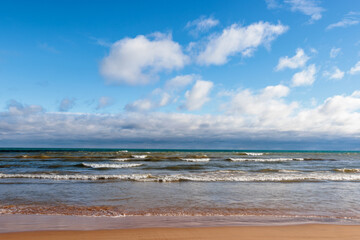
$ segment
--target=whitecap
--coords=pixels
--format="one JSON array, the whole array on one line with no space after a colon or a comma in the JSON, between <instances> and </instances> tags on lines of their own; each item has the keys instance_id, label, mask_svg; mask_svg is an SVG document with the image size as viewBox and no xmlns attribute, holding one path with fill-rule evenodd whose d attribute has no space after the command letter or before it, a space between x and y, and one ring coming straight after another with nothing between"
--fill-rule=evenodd
<instances>
[{"instance_id":1,"label":"whitecap","mask_svg":"<svg viewBox=\"0 0 360 240\"><path fill-rule=\"evenodd\" d=\"M206 162L210 161L210 158L182 158L183 161L194 162Z\"/></svg>"},{"instance_id":2,"label":"whitecap","mask_svg":"<svg viewBox=\"0 0 360 240\"><path fill-rule=\"evenodd\" d=\"M127 161L131 159L127 158L114 158L116 159L112 159L110 160L117 161Z\"/></svg>"},{"instance_id":3,"label":"whitecap","mask_svg":"<svg viewBox=\"0 0 360 240\"><path fill-rule=\"evenodd\" d=\"M333 171L348 173L360 173L360 169L353 169L347 168L344 168L340 169L336 169Z\"/></svg>"},{"instance_id":4,"label":"whitecap","mask_svg":"<svg viewBox=\"0 0 360 240\"><path fill-rule=\"evenodd\" d=\"M242 173L232 173L210 172L209 173L193 174L184 174L162 175L155 176L150 174L110 175L91 175L79 174L63 175L41 174L0 174L0 178L28 178L37 179L60 180L109 180L114 179L124 181L155 182L176 182L183 181L206 182L301 182L324 181L360 181L360 174L354 173L339 173L323 172L301 173L271 173L273 174L265 173L252 174Z\"/></svg>"},{"instance_id":5,"label":"whitecap","mask_svg":"<svg viewBox=\"0 0 360 240\"><path fill-rule=\"evenodd\" d=\"M96 168L128 168L141 166L143 164L105 164L89 163L83 163L81 164L87 167Z\"/></svg>"},{"instance_id":6,"label":"whitecap","mask_svg":"<svg viewBox=\"0 0 360 240\"><path fill-rule=\"evenodd\" d=\"M263 154L264 153L252 152L245 152L246 155L253 156L262 156Z\"/></svg>"},{"instance_id":7,"label":"whitecap","mask_svg":"<svg viewBox=\"0 0 360 240\"><path fill-rule=\"evenodd\" d=\"M142 159L148 158L147 157L147 155L132 155L133 158Z\"/></svg>"},{"instance_id":8,"label":"whitecap","mask_svg":"<svg viewBox=\"0 0 360 240\"><path fill-rule=\"evenodd\" d=\"M290 161L302 161L305 159L301 158L229 158L230 161L246 161L263 162L273 162Z\"/></svg>"}]
</instances>

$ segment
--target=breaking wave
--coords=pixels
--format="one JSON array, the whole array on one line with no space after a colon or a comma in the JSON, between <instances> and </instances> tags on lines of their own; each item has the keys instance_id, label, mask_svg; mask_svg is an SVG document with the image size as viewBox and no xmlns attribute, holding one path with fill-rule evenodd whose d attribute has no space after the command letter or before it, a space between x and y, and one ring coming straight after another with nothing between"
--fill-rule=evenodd
<instances>
[{"instance_id":1,"label":"breaking wave","mask_svg":"<svg viewBox=\"0 0 360 240\"><path fill-rule=\"evenodd\" d=\"M275 162L292 161L304 161L304 158L230 158L227 160L234 161L246 161L263 162Z\"/></svg>"},{"instance_id":2,"label":"breaking wave","mask_svg":"<svg viewBox=\"0 0 360 240\"><path fill-rule=\"evenodd\" d=\"M128 181L151 182L177 182L182 181L205 182L303 182L326 181L360 181L360 174L321 172L322 173L317 172L307 173L298 173L282 172L270 174L265 173L251 174L245 174L242 172L238 173L234 172L214 172L210 173L188 174L159 175L143 174L130 174L108 175L96 175L74 174L65 175L53 174L0 174L0 178L19 178L38 179L61 180L117 180Z\"/></svg>"},{"instance_id":3,"label":"breaking wave","mask_svg":"<svg viewBox=\"0 0 360 240\"><path fill-rule=\"evenodd\" d=\"M110 160L114 161L128 161L131 159L127 158L115 158Z\"/></svg>"},{"instance_id":4,"label":"breaking wave","mask_svg":"<svg viewBox=\"0 0 360 240\"><path fill-rule=\"evenodd\" d=\"M87 163L82 163L83 166L94 168L116 168L114 169L119 168L128 168L141 166L143 164L103 164Z\"/></svg>"},{"instance_id":5,"label":"breaking wave","mask_svg":"<svg viewBox=\"0 0 360 240\"><path fill-rule=\"evenodd\" d=\"M182 158L183 161L192 162L206 162L210 161L210 158Z\"/></svg>"},{"instance_id":6,"label":"breaking wave","mask_svg":"<svg viewBox=\"0 0 360 240\"><path fill-rule=\"evenodd\" d=\"M350 173L360 173L360 169L355 169L344 168L340 169L335 169L333 170L337 172Z\"/></svg>"},{"instance_id":7,"label":"breaking wave","mask_svg":"<svg viewBox=\"0 0 360 240\"><path fill-rule=\"evenodd\" d=\"M246 155L251 156L261 156L265 153L251 152L245 152Z\"/></svg>"},{"instance_id":8,"label":"breaking wave","mask_svg":"<svg viewBox=\"0 0 360 240\"><path fill-rule=\"evenodd\" d=\"M139 159L143 159L147 158L147 155L132 155L133 158Z\"/></svg>"}]
</instances>

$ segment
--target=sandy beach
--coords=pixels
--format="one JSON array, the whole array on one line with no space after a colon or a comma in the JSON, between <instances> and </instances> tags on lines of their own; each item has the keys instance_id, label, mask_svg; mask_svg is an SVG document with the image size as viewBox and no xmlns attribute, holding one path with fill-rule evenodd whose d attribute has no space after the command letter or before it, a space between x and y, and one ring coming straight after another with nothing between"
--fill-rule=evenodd
<instances>
[{"instance_id":1,"label":"sandy beach","mask_svg":"<svg viewBox=\"0 0 360 240\"><path fill-rule=\"evenodd\" d=\"M90 231L44 231L28 232L6 233L0 234L0 240L7 240L71 240L88 239L86 240L105 239L111 240L116 239L129 240L140 239L157 240L161 239L165 240L196 239L204 239L208 240L217 239L226 239L230 240L235 239L251 240L262 239L322 239L360 239L360 226L315 224L313 225L274 226L248 226L232 227L176 228L157 228L135 229L102 230Z\"/></svg>"}]
</instances>

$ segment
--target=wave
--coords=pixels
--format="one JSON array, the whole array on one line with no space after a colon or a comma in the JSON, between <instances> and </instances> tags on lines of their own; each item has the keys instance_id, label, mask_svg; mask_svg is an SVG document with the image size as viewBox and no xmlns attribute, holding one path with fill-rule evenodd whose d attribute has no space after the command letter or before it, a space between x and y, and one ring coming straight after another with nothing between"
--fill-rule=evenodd
<instances>
[{"instance_id":1,"label":"wave","mask_svg":"<svg viewBox=\"0 0 360 240\"><path fill-rule=\"evenodd\" d=\"M206 162L210 161L210 158L182 158L181 160L189 162Z\"/></svg>"},{"instance_id":2,"label":"wave","mask_svg":"<svg viewBox=\"0 0 360 240\"><path fill-rule=\"evenodd\" d=\"M272 172L287 173L293 173L300 172L296 170L282 169L271 169L267 168L269 169L262 169L255 172Z\"/></svg>"},{"instance_id":3,"label":"wave","mask_svg":"<svg viewBox=\"0 0 360 240\"><path fill-rule=\"evenodd\" d=\"M360 173L360 169L355 169L344 168L340 169L335 169L333 170L337 172L350 173Z\"/></svg>"},{"instance_id":4,"label":"wave","mask_svg":"<svg viewBox=\"0 0 360 240\"><path fill-rule=\"evenodd\" d=\"M173 171L186 170L200 170L204 169L204 165L190 164L192 165L185 164L187 165L177 165L173 166L157 167L146 167L142 169L147 170L169 170Z\"/></svg>"},{"instance_id":5,"label":"wave","mask_svg":"<svg viewBox=\"0 0 360 240\"><path fill-rule=\"evenodd\" d=\"M229 158L226 160L235 161L242 161L240 162L246 161L263 162L274 162L291 161L304 161L304 158Z\"/></svg>"},{"instance_id":6,"label":"wave","mask_svg":"<svg viewBox=\"0 0 360 240\"><path fill-rule=\"evenodd\" d=\"M251 152L245 152L246 155L251 156L261 156L265 153Z\"/></svg>"},{"instance_id":7,"label":"wave","mask_svg":"<svg viewBox=\"0 0 360 240\"><path fill-rule=\"evenodd\" d=\"M120 175L96 175L74 174L63 175L59 174L0 174L0 178L11 178L38 179L59 180L116 180L128 180L139 181L143 179L149 178L152 176L149 174L142 174Z\"/></svg>"},{"instance_id":8,"label":"wave","mask_svg":"<svg viewBox=\"0 0 360 240\"><path fill-rule=\"evenodd\" d=\"M147 155L132 155L133 158L140 159L144 159L148 157Z\"/></svg>"},{"instance_id":9,"label":"wave","mask_svg":"<svg viewBox=\"0 0 360 240\"><path fill-rule=\"evenodd\" d=\"M303 182L338 181L360 181L360 174L354 173L333 173L329 172L307 173L274 173L270 174L266 173L251 174L222 172L215 172L211 173L185 174L162 175L140 174L101 175L70 174L67 175L53 174L0 174L0 178L20 178L37 179L60 180L115 180L128 181L151 182L179 182L183 181L202 182Z\"/></svg>"},{"instance_id":10,"label":"wave","mask_svg":"<svg viewBox=\"0 0 360 240\"><path fill-rule=\"evenodd\" d=\"M131 159L129 158L113 158L115 159L111 159L109 160L116 161L128 161Z\"/></svg>"},{"instance_id":11,"label":"wave","mask_svg":"<svg viewBox=\"0 0 360 240\"><path fill-rule=\"evenodd\" d=\"M90 163L92 164L88 163L82 163L83 166L94 168L128 168L141 166L143 164L100 164Z\"/></svg>"},{"instance_id":12,"label":"wave","mask_svg":"<svg viewBox=\"0 0 360 240\"><path fill-rule=\"evenodd\" d=\"M283 210L268 208L251 208L217 207L197 207L187 208L171 207L151 208L135 210L130 210L125 207L109 205L82 206L76 205L76 206L64 204L60 205L48 205L42 204L41 206L35 205L0 205L0 214L7 214L40 215L66 215L70 216L109 217L143 216L158 216L175 217L194 216L223 217L227 216L248 217L269 217L279 223L279 220L283 219L284 223L288 223L289 219L294 220L299 219L299 223L304 223L306 218L309 222L320 221L320 223L332 222L335 220L342 220L342 224L344 220L360 220L359 216L355 215L340 216L332 215L307 215L303 214L299 215L289 213ZM265 219L264 222L268 223L269 219ZM190 219L183 219L186 221ZM201 219L195 219L198 221ZM209 221L205 219L204 221Z\"/></svg>"}]
</instances>

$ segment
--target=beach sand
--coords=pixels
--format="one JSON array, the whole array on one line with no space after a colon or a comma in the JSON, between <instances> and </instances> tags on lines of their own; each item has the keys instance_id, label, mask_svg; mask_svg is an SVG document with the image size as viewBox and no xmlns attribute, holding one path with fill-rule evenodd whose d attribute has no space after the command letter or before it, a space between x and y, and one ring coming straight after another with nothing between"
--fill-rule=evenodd
<instances>
[{"instance_id":1,"label":"beach sand","mask_svg":"<svg viewBox=\"0 0 360 240\"><path fill-rule=\"evenodd\" d=\"M114 239L129 240L141 239L142 240L175 240L202 239L211 240L219 239L224 240L241 239L245 240L268 239L280 240L297 239L351 239L360 239L360 226L322 224L321 224L308 224L304 225L278 226L250 226L228 227L213 227L191 228L155 228L133 229L102 230L88 231L43 231L27 232L5 233L0 234L0 240L79 240L84 239L88 240L103 239L110 240Z\"/></svg>"}]
</instances>

